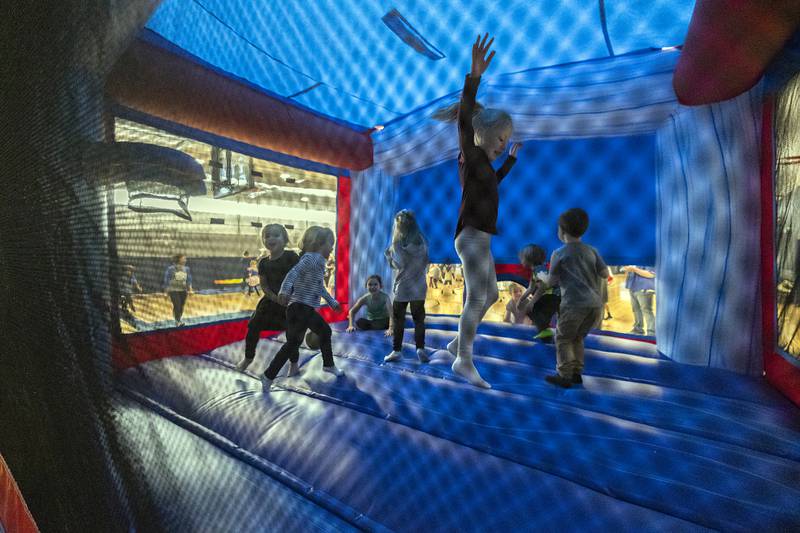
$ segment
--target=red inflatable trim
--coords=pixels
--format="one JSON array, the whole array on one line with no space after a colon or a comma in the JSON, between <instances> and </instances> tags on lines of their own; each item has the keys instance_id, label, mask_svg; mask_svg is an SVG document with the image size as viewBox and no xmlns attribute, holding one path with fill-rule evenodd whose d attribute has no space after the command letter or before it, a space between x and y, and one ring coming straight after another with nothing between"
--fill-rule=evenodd
<instances>
[{"instance_id":1,"label":"red inflatable trim","mask_svg":"<svg viewBox=\"0 0 800 533\"><path fill-rule=\"evenodd\" d=\"M163 119L259 147L336 167L354 170L362 170L371 166L373 161L372 142L368 132L358 132L351 128L278 98L193 60L188 54L179 54L138 38L116 64L106 83L106 90L111 99L124 106Z\"/></svg>"},{"instance_id":2,"label":"red inflatable trim","mask_svg":"<svg viewBox=\"0 0 800 533\"><path fill-rule=\"evenodd\" d=\"M704 105L733 98L753 87L759 80L770 62L782 48L800 24L800 2L792 0L697 0L681 55L674 71L673 86L680 103L684 105Z\"/></svg>"},{"instance_id":3,"label":"red inflatable trim","mask_svg":"<svg viewBox=\"0 0 800 533\"><path fill-rule=\"evenodd\" d=\"M15 481L12 476L10 470L0 454L0 525L5 532L10 533L38 533L39 531Z\"/></svg>"}]
</instances>

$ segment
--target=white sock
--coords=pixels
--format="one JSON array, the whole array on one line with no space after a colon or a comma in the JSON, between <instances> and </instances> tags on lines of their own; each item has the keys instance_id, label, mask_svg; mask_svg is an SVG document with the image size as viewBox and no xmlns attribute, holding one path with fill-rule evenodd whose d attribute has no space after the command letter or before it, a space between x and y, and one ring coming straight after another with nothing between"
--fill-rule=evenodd
<instances>
[{"instance_id":1,"label":"white sock","mask_svg":"<svg viewBox=\"0 0 800 533\"><path fill-rule=\"evenodd\" d=\"M243 372L247 369L254 359L249 359L245 358L237 364L236 367L238 371Z\"/></svg>"},{"instance_id":2,"label":"white sock","mask_svg":"<svg viewBox=\"0 0 800 533\"><path fill-rule=\"evenodd\" d=\"M458 355L458 334L453 340L448 343L446 349L452 354L456 356Z\"/></svg>"},{"instance_id":3,"label":"white sock","mask_svg":"<svg viewBox=\"0 0 800 533\"><path fill-rule=\"evenodd\" d=\"M419 360L423 363L428 363L430 359L429 358L425 349L417 349L417 355Z\"/></svg>"},{"instance_id":4,"label":"white sock","mask_svg":"<svg viewBox=\"0 0 800 533\"><path fill-rule=\"evenodd\" d=\"M386 356L385 355L384 361L387 362L393 362L400 361L402 358L402 353L399 351L392 351L391 353Z\"/></svg>"},{"instance_id":5,"label":"white sock","mask_svg":"<svg viewBox=\"0 0 800 533\"><path fill-rule=\"evenodd\" d=\"M462 377L475 386L488 389L492 386L482 378L474 365L471 357L461 356L457 356L451 367L452 371L456 374Z\"/></svg>"},{"instance_id":6,"label":"white sock","mask_svg":"<svg viewBox=\"0 0 800 533\"><path fill-rule=\"evenodd\" d=\"M322 367L323 371L333 374L338 377L344 375L344 372L340 369L338 368L334 365L330 366L324 366Z\"/></svg>"},{"instance_id":7,"label":"white sock","mask_svg":"<svg viewBox=\"0 0 800 533\"><path fill-rule=\"evenodd\" d=\"M300 373L299 372L299 363L291 362L290 360L290 365L288 370L287 373L287 377L291 377L295 376Z\"/></svg>"},{"instance_id":8,"label":"white sock","mask_svg":"<svg viewBox=\"0 0 800 533\"><path fill-rule=\"evenodd\" d=\"M268 393L270 392L270 388L273 381L273 380L269 379L265 374L260 375L260 380L262 385L262 389L264 393Z\"/></svg>"}]
</instances>

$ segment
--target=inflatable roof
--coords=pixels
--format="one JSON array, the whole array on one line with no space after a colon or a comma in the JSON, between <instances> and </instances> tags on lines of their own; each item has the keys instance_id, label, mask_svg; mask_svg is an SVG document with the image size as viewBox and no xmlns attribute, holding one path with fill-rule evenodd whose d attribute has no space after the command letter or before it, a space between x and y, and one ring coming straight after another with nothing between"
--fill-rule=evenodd
<instances>
[{"instance_id":1,"label":"inflatable roof","mask_svg":"<svg viewBox=\"0 0 800 533\"><path fill-rule=\"evenodd\" d=\"M429 102L459 90L470 63L470 45L480 31L494 34L497 53L489 74L496 75L623 54L639 50L682 45L695 6L694 0L655 1L651 0L512 0L500 3L471 0L430 1L402 0L309 2L302 0L164 0L146 27L221 70L320 113L354 125L370 127L396 119Z\"/></svg>"}]
</instances>

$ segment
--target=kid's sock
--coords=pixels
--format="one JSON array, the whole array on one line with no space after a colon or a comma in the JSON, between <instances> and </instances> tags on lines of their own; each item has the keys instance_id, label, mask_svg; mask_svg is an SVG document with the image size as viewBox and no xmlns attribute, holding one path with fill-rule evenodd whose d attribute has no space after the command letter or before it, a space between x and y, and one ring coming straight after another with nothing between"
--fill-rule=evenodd
<instances>
[{"instance_id":1,"label":"kid's sock","mask_svg":"<svg viewBox=\"0 0 800 533\"><path fill-rule=\"evenodd\" d=\"M400 351L392 351L391 353L386 356L385 355L384 361L387 362L394 362L399 361L402 359L402 355Z\"/></svg>"},{"instance_id":2,"label":"kid's sock","mask_svg":"<svg viewBox=\"0 0 800 533\"><path fill-rule=\"evenodd\" d=\"M338 368L334 365L330 366L323 366L323 371L333 374L338 377L342 376L345 374L342 370Z\"/></svg>"},{"instance_id":3,"label":"kid's sock","mask_svg":"<svg viewBox=\"0 0 800 533\"><path fill-rule=\"evenodd\" d=\"M452 354L456 356L458 355L458 336L456 336L453 340L448 343L446 349Z\"/></svg>"},{"instance_id":4,"label":"kid's sock","mask_svg":"<svg viewBox=\"0 0 800 533\"><path fill-rule=\"evenodd\" d=\"M471 356L462 356L457 356L451 367L452 371L465 379L473 385L481 388L490 389L492 386L481 377L473 363Z\"/></svg>"}]
</instances>

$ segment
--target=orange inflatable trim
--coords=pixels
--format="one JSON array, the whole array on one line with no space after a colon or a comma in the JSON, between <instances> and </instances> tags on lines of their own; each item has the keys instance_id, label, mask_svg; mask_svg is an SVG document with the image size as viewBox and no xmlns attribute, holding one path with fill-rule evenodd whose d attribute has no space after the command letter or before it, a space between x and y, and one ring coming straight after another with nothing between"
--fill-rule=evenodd
<instances>
[{"instance_id":1,"label":"orange inflatable trim","mask_svg":"<svg viewBox=\"0 0 800 533\"><path fill-rule=\"evenodd\" d=\"M697 0L681 55L674 72L673 86L680 103L684 105L703 105L730 99L748 90L758 82L771 60L778 54L800 24L800 3L795 0Z\"/></svg>"},{"instance_id":2,"label":"orange inflatable trim","mask_svg":"<svg viewBox=\"0 0 800 533\"><path fill-rule=\"evenodd\" d=\"M187 53L179 53L138 38L117 63L106 83L106 92L113 101L129 108L163 119L259 147L331 166L353 170L362 170L372 165L372 142L367 131L361 132L267 93L244 82L225 75L196 60Z\"/></svg>"}]
</instances>

